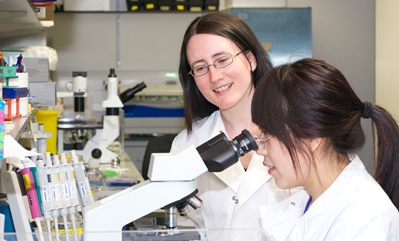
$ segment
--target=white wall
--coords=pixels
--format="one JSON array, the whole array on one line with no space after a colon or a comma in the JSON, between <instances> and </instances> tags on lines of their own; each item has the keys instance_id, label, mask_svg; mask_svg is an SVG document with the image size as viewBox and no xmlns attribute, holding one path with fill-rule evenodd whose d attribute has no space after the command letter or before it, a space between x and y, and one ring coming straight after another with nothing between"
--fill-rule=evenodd
<instances>
[{"instance_id":1,"label":"white wall","mask_svg":"<svg viewBox=\"0 0 399 241\"><path fill-rule=\"evenodd\" d=\"M313 52L313 57L324 59L330 62L340 69L349 81L361 100L375 103L375 0L355 0L351 1L341 0L330 1L322 0L287 0L287 7L303 7L310 6L312 10ZM374 157L371 124L371 120L363 120L362 122L367 138L364 148L358 153L365 164L370 173L374 173Z\"/></svg>"},{"instance_id":2,"label":"white wall","mask_svg":"<svg viewBox=\"0 0 399 241\"><path fill-rule=\"evenodd\" d=\"M59 64L58 71L68 71L79 70L94 71L101 70L108 71L109 68L116 68L121 71L130 70L173 70L177 68L181 40L185 29L191 20L198 16L198 13L180 13L176 14L162 13L122 13L118 14L114 13L55 13L55 27L48 28L48 35L50 42L58 52L59 58ZM117 66L117 57L120 61L120 66ZM117 31L117 20L119 23L119 31ZM117 56L118 48L120 48L119 57Z\"/></svg>"},{"instance_id":3,"label":"white wall","mask_svg":"<svg viewBox=\"0 0 399 241\"><path fill-rule=\"evenodd\" d=\"M376 90L376 103L384 107L399 121L399 97L398 93L399 87L399 76L398 72L399 68L399 63L398 59L399 53L399 30L398 26L399 20L399 16L398 12L399 6L399 1L380 0L376 2L376 83L377 81Z\"/></svg>"},{"instance_id":4,"label":"white wall","mask_svg":"<svg viewBox=\"0 0 399 241\"><path fill-rule=\"evenodd\" d=\"M115 68L118 78L133 85L141 81L138 76L153 75L157 78L162 78L157 72L177 72L181 39L188 25L199 13L181 13L175 14L163 13L159 14L154 13L55 13L55 26L48 29L49 45L56 49L58 54L58 63L57 70L52 73L52 80L57 81L58 90L64 91L66 82L71 81L72 71L88 71L88 89L93 105L92 111L98 120L104 111L100 104L106 97L106 92L104 86L110 68ZM65 99L65 103L69 106L73 105L72 100Z\"/></svg>"}]
</instances>

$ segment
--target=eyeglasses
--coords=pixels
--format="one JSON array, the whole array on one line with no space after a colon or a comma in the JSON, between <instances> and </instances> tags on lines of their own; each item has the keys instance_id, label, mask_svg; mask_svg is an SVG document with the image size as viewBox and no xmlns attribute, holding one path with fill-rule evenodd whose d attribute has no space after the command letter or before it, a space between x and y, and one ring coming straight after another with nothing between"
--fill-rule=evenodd
<instances>
[{"instance_id":1,"label":"eyeglasses","mask_svg":"<svg viewBox=\"0 0 399 241\"><path fill-rule=\"evenodd\" d=\"M213 65L215 68L220 69L226 67L232 63L234 58L243 52L243 51L240 52L232 56L228 55L225 55L215 60L212 64L206 65L193 66L189 73L190 74L194 77L199 77L204 75L208 73L209 71L209 67Z\"/></svg>"},{"instance_id":2,"label":"eyeglasses","mask_svg":"<svg viewBox=\"0 0 399 241\"><path fill-rule=\"evenodd\" d=\"M265 148L265 143L272 138L272 136L268 136L264 138L262 138L256 135L255 138L255 139L259 144L262 148Z\"/></svg>"}]
</instances>

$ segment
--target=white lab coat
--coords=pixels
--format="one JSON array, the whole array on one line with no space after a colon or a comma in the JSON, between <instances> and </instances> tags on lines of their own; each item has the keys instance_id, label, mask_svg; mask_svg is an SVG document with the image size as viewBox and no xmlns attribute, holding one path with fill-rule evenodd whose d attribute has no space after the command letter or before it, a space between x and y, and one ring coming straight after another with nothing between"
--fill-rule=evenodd
<instances>
[{"instance_id":1,"label":"white lab coat","mask_svg":"<svg viewBox=\"0 0 399 241\"><path fill-rule=\"evenodd\" d=\"M246 172L240 161L222 172L216 173L212 173L208 172L203 174L196 179L197 185L199 192L197 196L203 200L203 206L197 211L191 210L187 217L178 218L178 225L194 225L199 229L206 229L206 238L203 232L202 240L215 241L245 241L249 240L253 241L260 240L261 226L260 214L257 208L261 205L270 205L282 200L289 196L290 192L279 189L275 184L274 179L267 173L267 169L262 165L263 157L254 153L254 154ZM216 111L210 116L193 124L193 132L188 135L186 130L182 131L174 140L171 151L189 142L195 146L199 146L222 131L226 133L219 111Z\"/></svg>"},{"instance_id":2,"label":"white lab coat","mask_svg":"<svg viewBox=\"0 0 399 241\"><path fill-rule=\"evenodd\" d=\"M276 223L274 219L262 218L262 225L270 240L287 240L314 241L327 240L374 241L382 240L399 241L399 214L397 210L381 187L367 171L358 156L352 156L350 163L343 171L330 187L313 203L305 214L303 214L304 208L309 197L302 191L289 198L296 199L303 211L294 213L298 218L296 222L286 222L284 227L284 222ZM271 209L266 215L275 215ZM285 202L287 210L289 209L289 202ZM275 239L269 238L273 235Z\"/></svg>"}]
</instances>

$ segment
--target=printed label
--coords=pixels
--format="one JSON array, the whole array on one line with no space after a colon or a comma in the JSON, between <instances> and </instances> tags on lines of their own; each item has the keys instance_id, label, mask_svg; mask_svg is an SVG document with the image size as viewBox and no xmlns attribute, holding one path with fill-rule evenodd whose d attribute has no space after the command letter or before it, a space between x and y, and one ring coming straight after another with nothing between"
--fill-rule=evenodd
<instances>
[{"instance_id":1,"label":"printed label","mask_svg":"<svg viewBox=\"0 0 399 241\"><path fill-rule=\"evenodd\" d=\"M80 181L82 182L79 182L79 184L82 196L84 198L88 197L89 193L88 195L88 191L86 183L84 181Z\"/></svg>"},{"instance_id":2,"label":"printed label","mask_svg":"<svg viewBox=\"0 0 399 241\"><path fill-rule=\"evenodd\" d=\"M53 184L52 187L53 196L53 200L56 201L56 202L61 201L60 189L60 185L58 184Z\"/></svg>"},{"instance_id":3,"label":"printed label","mask_svg":"<svg viewBox=\"0 0 399 241\"><path fill-rule=\"evenodd\" d=\"M62 187L62 194L63 200L68 201L66 200L70 200L70 195L69 191L68 184L62 184L61 189Z\"/></svg>"},{"instance_id":4,"label":"printed label","mask_svg":"<svg viewBox=\"0 0 399 241\"><path fill-rule=\"evenodd\" d=\"M71 199L73 199L77 198L75 183L76 182L69 182L69 187Z\"/></svg>"},{"instance_id":5,"label":"printed label","mask_svg":"<svg viewBox=\"0 0 399 241\"><path fill-rule=\"evenodd\" d=\"M26 189L30 189L31 187L30 179L28 174L23 174L23 178L25 187Z\"/></svg>"},{"instance_id":6,"label":"printed label","mask_svg":"<svg viewBox=\"0 0 399 241\"><path fill-rule=\"evenodd\" d=\"M42 191L43 201L45 203L50 203L51 201L51 189L50 185L46 185L42 187Z\"/></svg>"}]
</instances>

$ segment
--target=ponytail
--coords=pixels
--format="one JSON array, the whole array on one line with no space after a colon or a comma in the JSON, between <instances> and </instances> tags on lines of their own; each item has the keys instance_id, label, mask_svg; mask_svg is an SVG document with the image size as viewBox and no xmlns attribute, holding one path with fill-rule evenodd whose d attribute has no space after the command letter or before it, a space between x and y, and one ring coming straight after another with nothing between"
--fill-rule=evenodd
<instances>
[{"instance_id":1,"label":"ponytail","mask_svg":"<svg viewBox=\"0 0 399 241\"><path fill-rule=\"evenodd\" d=\"M387 194L395 206L399 211L399 128L397 123L391 115L383 108L377 105L373 105L370 117L371 117L373 125L373 133L376 129L377 145L377 159L375 165L375 173L374 177ZM365 109L367 108L365 104Z\"/></svg>"}]
</instances>

